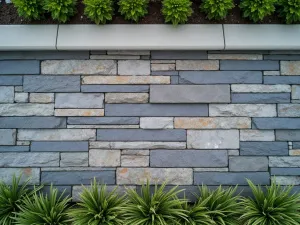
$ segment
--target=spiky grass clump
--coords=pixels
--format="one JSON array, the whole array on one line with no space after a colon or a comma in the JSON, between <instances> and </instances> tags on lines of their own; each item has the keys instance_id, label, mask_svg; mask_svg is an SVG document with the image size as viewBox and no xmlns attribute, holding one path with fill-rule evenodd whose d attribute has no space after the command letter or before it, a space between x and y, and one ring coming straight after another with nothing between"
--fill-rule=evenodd
<instances>
[{"instance_id":1,"label":"spiky grass clump","mask_svg":"<svg viewBox=\"0 0 300 225\"><path fill-rule=\"evenodd\" d=\"M70 217L73 222L72 224L75 225L91 224L92 225L123 225L124 219L121 210L123 205L125 204L124 197L120 197L117 193L115 188L111 193L107 191L106 185L98 185L95 178L89 189L85 187L80 197L80 201L81 202L77 203L78 208L76 207L69 212Z\"/></svg>"},{"instance_id":2,"label":"spiky grass clump","mask_svg":"<svg viewBox=\"0 0 300 225\"><path fill-rule=\"evenodd\" d=\"M67 210L68 204L71 198L65 197L63 192L59 197L58 194L58 190L51 185L49 195L40 193L39 194L35 193L31 196L33 197L26 196L24 200L24 205L20 206L21 212L17 213L16 224L19 225L69 225L69 219L67 215Z\"/></svg>"},{"instance_id":3,"label":"spiky grass clump","mask_svg":"<svg viewBox=\"0 0 300 225\"><path fill-rule=\"evenodd\" d=\"M298 225L300 222L300 194L291 194L293 186L283 187L281 186L274 181L272 181L271 186L266 188L266 192L264 192L261 186L256 186L248 179L248 183L253 193L254 198L244 198L242 202L244 207L244 212L240 219L246 225Z\"/></svg>"},{"instance_id":4,"label":"spiky grass clump","mask_svg":"<svg viewBox=\"0 0 300 225\"><path fill-rule=\"evenodd\" d=\"M178 220L186 218L186 211L181 207L184 202L184 200L177 198L177 194L182 190L177 190L177 186L168 191L165 191L166 183L162 184L159 188L156 184L153 193L151 191L150 185L148 180L147 184L141 187L141 192L137 193L134 189L127 189L128 201L129 201L123 209L126 220L124 224L129 225L181 225Z\"/></svg>"}]
</instances>

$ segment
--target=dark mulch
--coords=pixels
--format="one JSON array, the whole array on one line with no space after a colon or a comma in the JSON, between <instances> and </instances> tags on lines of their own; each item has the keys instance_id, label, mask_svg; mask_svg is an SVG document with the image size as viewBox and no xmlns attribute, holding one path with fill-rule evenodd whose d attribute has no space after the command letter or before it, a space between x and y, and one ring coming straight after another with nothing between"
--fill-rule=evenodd
<instances>
[{"instance_id":1,"label":"dark mulch","mask_svg":"<svg viewBox=\"0 0 300 225\"><path fill-rule=\"evenodd\" d=\"M216 21L210 21L206 19L204 14L200 12L199 7L201 3L201 0L193 0L193 8L194 12L187 23L192 24L217 24L221 23L226 24L248 24L252 23L252 22L242 17L242 13L237 3L235 9L231 10L228 16L224 20ZM12 4L5 4L4 0L0 0L1 4L0 5L0 24L56 24L57 22L52 20L50 15L46 14L44 19L37 21L25 21L17 15L17 11ZM142 24L164 24L164 19L161 13L161 2L150 2L149 7L149 14L142 19L139 23ZM77 6L77 14L71 18L68 24L93 24L84 14L84 7L80 0ZM130 24L131 22L125 20L116 10L113 20L109 23L114 24ZM266 18L262 23L267 24L273 24L284 23L275 15ZM116 9L118 8L116 3Z\"/></svg>"}]
</instances>

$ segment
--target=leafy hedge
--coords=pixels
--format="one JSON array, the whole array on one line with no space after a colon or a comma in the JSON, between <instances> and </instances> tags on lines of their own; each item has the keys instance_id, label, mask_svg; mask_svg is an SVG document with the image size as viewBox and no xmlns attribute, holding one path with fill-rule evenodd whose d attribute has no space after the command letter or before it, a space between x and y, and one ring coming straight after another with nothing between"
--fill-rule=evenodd
<instances>
[{"instance_id":1,"label":"leafy hedge","mask_svg":"<svg viewBox=\"0 0 300 225\"><path fill-rule=\"evenodd\" d=\"M150 186L149 182L141 187L140 191L127 188L125 194L117 193L117 189L108 191L106 186L100 184L94 179L90 187L83 187L83 191L80 196L80 201L75 205L70 204L72 198L66 197L64 193L58 194L58 190L51 186L48 195L40 191L43 186L35 187L31 191L27 186L29 180L20 185L21 175L17 179L14 175L12 186L0 181L0 219L1 225L300 225L300 194L292 193L292 186L282 187L273 181L270 187L263 188L255 185L248 180L249 185L252 190L253 198L245 198L236 193L237 187L224 189L221 186L214 190L210 190L205 186L199 187L199 195L195 194L197 201L191 205L186 197L179 198L178 194L184 191L174 187L168 190L165 183L159 186L155 184L154 191Z\"/></svg>"},{"instance_id":2,"label":"leafy hedge","mask_svg":"<svg viewBox=\"0 0 300 225\"><path fill-rule=\"evenodd\" d=\"M111 20L115 10L118 10L126 20L137 22L143 18L148 12L149 0L118 0L119 9L115 9L113 4L114 0L83 0L85 7L85 15L97 24L105 24L106 22ZM300 0L241 0L239 7L242 8L243 16L255 22L259 22L263 20L267 17L277 12L280 17L287 23L296 23L300 22ZM52 18L61 23L67 22L76 12L76 8L77 0L11 0L17 9L19 16L20 16L28 20L38 20L43 16L45 12L51 13ZM192 7L192 0L162 0L162 12L166 23L171 23L174 25L186 23L193 12ZM234 0L202 0L198 10L204 12L209 20L220 20L225 18L234 6Z\"/></svg>"}]
</instances>

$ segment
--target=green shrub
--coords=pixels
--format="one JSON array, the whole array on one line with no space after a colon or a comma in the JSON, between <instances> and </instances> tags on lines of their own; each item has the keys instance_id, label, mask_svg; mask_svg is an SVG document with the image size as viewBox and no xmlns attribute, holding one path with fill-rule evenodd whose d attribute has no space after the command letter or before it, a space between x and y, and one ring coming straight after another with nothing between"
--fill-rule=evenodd
<instances>
[{"instance_id":1,"label":"green shrub","mask_svg":"<svg viewBox=\"0 0 300 225\"><path fill-rule=\"evenodd\" d=\"M58 190L51 186L50 189L49 195L45 195L41 193L39 194L35 193L32 197L26 196L24 200L24 206L20 207L21 211L17 213L16 224L19 225L69 225L69 219L67 215L67 209L70 198L66 197L63 197L64 193L58 196Z\"/></svg>"},{"instance_id":2,"label":"green shrub","mask_svg":"<svg viewBox=\"0 0 300 225\"><path fill-rule=\"evenodd\" d=\"M165 18L165 22L167 23L171 22L174 25L182 24L187 22L189 17L192 15L193 11L191 7L192 3L190 0L163 0L162 5L162 14L163 14Z\"/></svg>"},{"instance_id":3,"label":"green shrub","mask_svg":"<svg viewBox=\"0 0 300 225\"><path fill-rule=\"evenodd\" d=\"M75 14L76 12L76 7L75 9L76 4L76 0L44 0L44 9L50 13L53 19L58 21L59 22L64 23L69 20L69 18Z\"/></svg>"},{"instance_id":4,"label":"green shrub","mask_svg":"<svg viewBox=\"0 0 300 225\"><path fill-rule=\"evenodd\" d=\"M84 0L83 2L85 6L84 12L86 16L97 24L104 24L108 21L112 20L113 12L114 12L113 5L113 1L111 0Z\"/></svg>"},{"instance_id":5,"label":"green shrub","mask_svg":"<svg viewBox=\"0 0 300 225\"><path fill-rule=\"evenodd\" d=\"M243 16L246 17L255 22L262 21L265 17L273 14L275 10L275 6L274 6L277 0L242 0L240 4L240 7L243 11Z\"/></svg>"},{"instance_id":6,"label":"green shrub","mask_svg":"<svg viewBox=\"0 0 300 225\"><path fill-rule=\"evenodd\" d=\"M12 179L12 185L8 185L5 183L1 181L0 184L0 224L3 225L10 225L15 224L15 217L16 213L20 211L20 207L22 207L24 203L23 201L27 195L28 196L31 197L35 192L41 189L41 187L38 187L33 190L29 190L27 187L28 183L29 183L30 179L26 180L23 184L20 184L20 182L22 175L21 175L17 177L14 175Z\"/></svg>"},{"instance_id":7,"label":"green shrub","mask_svg":"<svg viewBox=\"0 0 300 225\"><path fill-rule=\"evenodd\" d=\"M175 187L168 191L165 191L166 182L159 187L156 185L153 193L151 194L150 186L148 180L147 184L142 186L140 194L133 189L127 189L127 195L129 202L127 202L123 209L125 219L125 225L177 225L175 224L182 225L177 221L181 218L186 218L186 210L182 209L181 205L183 204L184 200L178 199L177 195L180 191Z\"/></svg>"},{"instance_id":8,"label":"green shrub","mask_svg":"<svg viewBox=\"0 0 300 225\"><path fill-rule=\"evenodd\" d=\"M42 0L12 0L13 5L17 8L17 11L20 17L22 17L28 20L36 20L40 19L43 14L44 14L44 10L42 6Z\"/></svg>"},{"instance_id":9,"label":"green shrub","mask_svg":"<svg viewBox=\"0 0 300 225\"><path fill-rule=\"evenodd\" d=\"M149 1L147 0L120 0L118 4L119 4L119 11L123 17L124 15L126 20L132 20L136 22L148 13L148 9L147 11Z\"/></svg>"},{"instance_id":10,"label":"green shrub","mask_svg":"<svg viewBox=\"0 0 300 225\"><path fill-rule=\"evenodd\" d=\"M280 0L279 3L279 12L281 17L283 17L287 24L295 23L299 23L300 21L300 0Z\"/></svg>"},{"instance_id":11,"label":"green shrub","mask_svg":"<svg viewBox=\"0 0 300 225\"><path fill-rule=\"evenodd\" d=\"M240 219L246 225L296 225L300 223L300 194L291 194L293 186L286 187L284 188L272 181L271 186L266 188L265 194L260 186L255 186L252 182L248 180L249 186L251 187L254 197L255 198L244 198L242 202L243 210L243 214Z\"/></svg>"},{"instance_id":12,"label":"green shrub","mask_svg":"<svg viewBox=\"0 0 300 225\"><path fill-rule=\"evenodd\" d=\"M74 225L92 224L103 225L122 225L124 220L121 210L124 203L124 197L120 197L115 193L116 189L111 192L107 192L105 185L99 186L95 178L90 188L91 189L85 188L80 196L80 203L77 203L77 207L74 208L69 214Z\"/></svg>"},{"instance_id":13,"label":"green shrub","mask_svg":"<svg viewBox=\"0 0 300 225\"><path fill-rule=\"evenodd\" d=\"M227 15L229 10L230 10L234 7L234 3L233 0L204 0L200 8L202 12L204 12L209 20L219 20L224 19Z\"/></svg>"}]
</instances>

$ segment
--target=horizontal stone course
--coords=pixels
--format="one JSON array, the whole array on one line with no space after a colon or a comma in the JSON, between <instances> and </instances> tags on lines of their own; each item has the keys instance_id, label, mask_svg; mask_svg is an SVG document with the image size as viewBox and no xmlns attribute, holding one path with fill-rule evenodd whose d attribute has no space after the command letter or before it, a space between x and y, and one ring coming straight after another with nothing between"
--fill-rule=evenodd
<instances>
[{"instance_id":1,"label":"horizontal stone course","mask_svg":"<svg viewBox=\"0 0 300 225\"><path fill-rule=\"evenodd\" d=\"M2 86L7 85L11 86L9 85L22 85L23 81L23 77L19 75L18 76L8 75L0 75L0 85Z\"/></svg>"},{"instance_id":2,"label":"horizontal stone course","mask_svg":"<svg viewBox=\"0 0 300 225\"><path fill-rule=\"evenodd\" d=\"M139 118L137 117L105 117L101 118L97 117L88 117L90 118L84 117L69 117L68 120L68 124L89 124L93 125L94 124L113 125L122 125L120 124L126 125L130 125L139 124Z\"/></svg>"},{"instance_id":3,"label":"horizontal stone course","mask_svg":"<svg viewBox=\"0 0 300 225\"><path fill-rule=\"evenodd\" d=\"M300 118L253 118L252 121L252 127L255 129L295 129L299 129L300 127Z\"/></svg>"},{"instance_id":4,"label":"horizontal stone course","mask_svg":"<svg viewBox=\"0 0 300 225\"><path fill-rule=\"evenodd\" d=\"M255 92L262 93L271 93L276 92L274 93L285 92L291 92L291 86L289 85L248 85L238 84L235 84L231 85L231 91L233 92L244 93L242 92L257 93Z\"/></svg>"},{"instance_id":5,"label":"horizontal stone course","mask_svg":"<svg viewBox=\"0 0 300 225\"><path fill-rule=\"evenodd\" d=\"M282 176L300 176L300 168L272 168L270 169L270 173L271 175Z\"/></svg>"},{"instance_id":6,"label":"horizontal stone course","mask_svg":"<svg viewBox=\"0 0 300 225\"><path fill-rule=\"evenodd\" d=\"M84 152L88 151L88 142L86 141L80 141L82 142L76 141L66 141L62 142L54 141L42 141L38 142L34 141L31 143L30 150L33 152Z\"/></svg>"},{"instance_id":7,"label":"horizontal stone course","mask_svg":"<svg viewBox=\"0 0 300 225\"><path fill-rule=\"evenodd\" d=\"M100 141L102 142L90 142L90 148L94 148L120 149L182 149L186 148L186 142L138 142L104 142Z\"/></svg>"},{"instance_id":8,"label":"horizontal stone course","mask_svg":"<svg viewBox=\"0 0 300 225\"><path fill-rule=\"evenodd\" d=\"M205 51L151 51L151 58L154 59L168 59L166 60L175 59L207 59L207 52Z\"/></svg>"},{"instance_id":9,"label":"horizontal stone course","mask_svg":"<svg viewBox=\"0 0 300 225\"><path fill-rule=\"evenodd\" d=\"M264 84L300 84L300 76L267 76L265 77L264 78Z\"/></svg>"},{"instance_id":10,"label":"horizontal stone course","mask_svg":"<svg viewBox=\"0 0 300 225\"><path fill-rule=\"evenodd\" d=\"M0 166L3 167L55 167L59 166L59 153L19 153L8 152L4 153L0 153Z\"/></svg>"},{"instance_id":11,"label":"horizontal stone course","mask_svg":"<svg viewBox=\"0 0 300 225\"><path fill-rule=\"evenodd\" d=\"M95 94L87 93L75 93L69 94L71 93L66 94L61 93L57 94L56 93L55 106L57 108L103 108L104 95L100 93Z\"/></svg>"},{"instance_id":12,"label":"horizontal stone course","mask_svg":"<svg viewBox=\"0 0 300 225\"><path fill-rule=\"evenodd\" d=\"M229 171L241 172L242 171L255 171L253 172L260 171L268 171L268 158L266 157L252 157L236 156L232 156L230 157L229 158Z\"/></svg>"},{"instance_id":13,"label":"horizontal stone course","mask_svg":"<svg viewBox=\"0 0 300 225\"><path fill-rule=\"evenodd\" d=\"M241 60L238 61L234 60L221 60L220 63L220 70L255 70L259 71L264 70L279 70L279 62L277 61L267 61L257 60L253 61Z\"/></svg>"},{"instance_id":14,"label":"horizontal stone course","mask_svg":"<svg viewBox=\"0 0 300 225\"><path fill-rule=\"evenodd\" d=\"M78 166L87 167L88 165L88 153L76 152L78 153L71 152L73 153L61 153L60 156L60 167L71 167Z\"/></svg>"},{"instance_id":15,"label":"horizontal stone course","mask_svg":"<svg viewBox=\"0 0 300 225\"><path fill-rule=\"evenodd\" d=\"M294 156L290 156L288 157L269 157L269 166L272 167L300 167L300 157Z\"/></svg>"},{"instance_id":16,"label":"horizontal stone course","mask_svg":"<svg viewBox=\"0 0 300 225\"><path fill-rule=\"evenodd\" d=\"M118 63L118 74L121 75L134 75L132 76L139 75L150 75L150 61L148 60L119 60Z\"/></svg>"},{"instance_id":17,"label":"horizontal stone course","mask_svg":"<svg viewBox=\"0 0 300 225\"><path fill-rule=\"evenodd\" d=\"M66 118L60 117L0 117L0 128L66 128Z\"/></svg>"},{"instance_id":18,"label":"horizontal stone course","mask_svg":"<svg viewBox=\"0 0 300 225\"><path fill-rule=\"evenodd\" d=\"M121 151L119 150L109 150L97 149L93 149L89 151L89 166L108 167L117 167L121 165Z\"/></svg>"},{"instance_id":19,"label":"horizontal stone course","mask_svg":"<svg viewBox=\"0 0 300 225\"><path fill-rule=\"evenodd\" d=\"M126 93L145 92L149 92L149 86L147 85L82 85L81 88L81 92L97 92L104 93L108 92L117 93Z\"/></svg>"},{"instance_id":20,"label":"horizontal stone course","mask_svg":"<svg viewBox=\"0 0 300 225\"><path fill-rule=\"evenodd\" d=\"M275 141L275 134L274 130L240 130L240 141Z\"/></svg>"},{"instance_id":21,"label":"horizontal stone course","mask_svg":"<svg viewBox=\"0 0 300 225\"><path fill-rule=\"evenodd\" d=\"M290 93L258 93L252 94L254 93L249 94L243 93L239 93L237 94L233 94L231 95L231 99L232 103L286 103L290 102Z\"/></svg>"},{"instance_id":22,"label":"horizontal stone course","mask_svg":"<svg viewBox=\"0 0 300 225\"><path fill-rule=\"evenodd\" d=\"M104 109L55 109L55 116L71 116L78 117L82 116L83 117L99 116L104 116Z\"/></svg>"},{"instance_id":23,"label":"horizontal stone course","mask_svg":"<svg viewBox=\"0 0 300 225\"><path fill-rule=\"evenodd\" d=\"M300 104L278 104L278 117L300 117Z\"/></svg>"},{"instance_id":24,"label":"horizontal stone course","mask_svg":"<svg viewBox=\"0 0 300 225\"><path fill-rule=\"evenodd\" d=\"M82 84L170 84L170 77L168 76L84 76L82 80Z\"/></svg>"},{"instance_id":25,"label":"horizontal stone course","mask_svg":"<svg viewBox=\"0 0 300 225\"><path fill-rule=\"evenodd\" d=\"M280 64L281 75L300 75L300 62L298 61L281 61Z\"/></svg>"},{"instance_id":26,"label":"horizontal stone course","mask_svg":"<svg viewBox=\"0 0 300 225\"><path fill-rule=\"evenodd\" d=\"M258 156L271 156L276 155L280 156L284 155L288 155L288 146L287 142L264 142L252 141L250 142L240 142L240 153L241 155Z\"/></svg>"},{"instance_id":27,"label":"horizontal stone course","mask_svg":"<svg viewBox=\"0 0 300 225\"><path fill-rule=\"evenodd\" d=\"M171 129L174 127L173 124L173 117L141 117L140 120L140 127L144 129Z\"/></svg>"},{"instance_id":28,"label":"horizontal stone course","mask_svg":"<svg viewBox=\"0 0 300 225\"><path fill-rule=\"evenodd\" d=\"M0 146L0 152L28 152L29 150L29 146Z\"/></svg>"},{"instance_id":29,"label":"horizontal stone course","mask_svg":"<svg viewBox=\"0 0 300 225\"><path fill-rule=\"evenodd\" d=\"M275 136L276 134L276 140L281 141L300 141L300 129L298 130L276 130Z\"/></svg>"},{"instance_id":30,"label":"horizontal stone course","mask_svg":"<svg viewBox=\"0 0 300 225\"><path fill-rule=\"evenodd\" d=\"M0 104L0 116L52 116L54 113L54 104L45 104L23 103L20 103L16 104Z\"/></svg>"},{"instance_id":31,"label":"horizontal stone course","mask_svg":"<svg viewBox=\"0 0 300 225\"><path fill-rule=\"evenodd\" d=\"M217 60L177 60L176 63L176 69L179 70L219 70L219 61Z\"/></svg>"},{"instance_id":32,"label":"horizontal stone course","mask_svg":"<svg viewBox=\"0 0 300 225\"><path fill-rule=\"evenodd\" d=\"M149 94L145 93L109 93L105 94L105 102L108 103L147 103L149 99Z\"/></svg>"},{"instance_id":33,"label":"horizontal stone course","mask_svg":"<svg viewBox=\"0 0 300 225\"><path fill-rule=\"evenodd\" d=\"M25 74L39 74L40 72L40 61L34 60L4 60L0 60L0 65L1 71L0 69L0 74L6 75L10 74L14 75Z\"/></svg>"}]
</instances>

